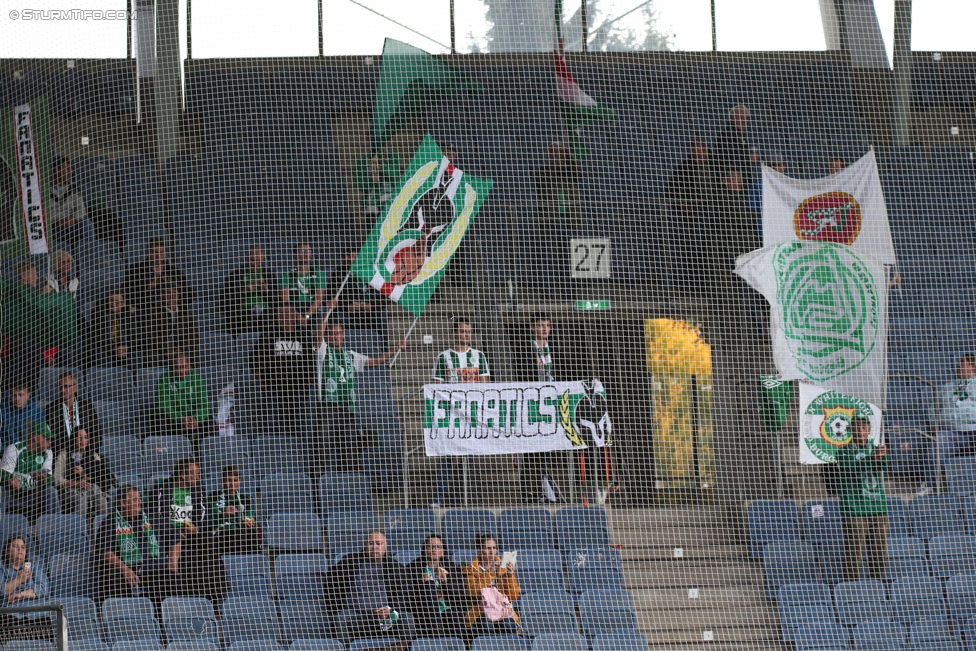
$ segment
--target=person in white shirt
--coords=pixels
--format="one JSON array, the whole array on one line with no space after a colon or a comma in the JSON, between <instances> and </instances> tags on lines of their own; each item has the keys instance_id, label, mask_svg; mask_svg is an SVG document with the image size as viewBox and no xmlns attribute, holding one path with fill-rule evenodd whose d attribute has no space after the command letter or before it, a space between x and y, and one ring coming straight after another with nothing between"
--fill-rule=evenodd
<instances>
[{"instance_id":1,"label":"person in white shirt","mask_svg":"<svg viewBox=\"0 0 976 651\"><path fill-rule=\"evenodd\" d=\"M453 346L439 354L432 375L435 382L449 384L487 382L490 375L488 361L484 353L472 347L473 326L471 320L465 317L459 317L455 320L453 334ZM430 506L437 508L444 505L449 491L454 465L454 457L446 456L439 459L436 476L436 494Z\"/></svg>"},{"instance_id":2,"label":"person in white shirt","mask_svg":"<svg viewBox=\"0 0 976 651\"><path fill-rule=\"evenodd\" d=\"M947 460L955 456L974 454L974 434L976 434L976 354L966 354L961 357L957 365L956 380L943 385L939 396L941 408L937 425L939 429L938 438L938 450L940 463L943 467ZM918 491L919 495L931 494L936 484L936 452L935 445L929 445L929 461L925 474L925 480Z\"/></svg>"}]
</instances>

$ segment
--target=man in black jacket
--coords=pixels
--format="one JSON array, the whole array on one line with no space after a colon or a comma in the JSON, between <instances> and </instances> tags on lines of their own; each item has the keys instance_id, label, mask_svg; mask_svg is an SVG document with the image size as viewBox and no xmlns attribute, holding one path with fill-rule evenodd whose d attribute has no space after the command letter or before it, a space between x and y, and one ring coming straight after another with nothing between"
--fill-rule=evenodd
<instances>
[{"instance_id":1,"label":"man in black jacket","mask_svg":"<svg viewBox=\"0 0 976 651\"><path fill-rule=\"evenodd\" d=\"M158 541L161 558L168 572L170 596L203 596L215 601L223 598L226 591L226 579L221 561L215 552L212 537L207 534L207 505L201 483L201 469L193 458L188 457L177 462L170 478L160 482L154 486L150 497L149 518Z\"/></svg>"},{"instance_id":2,"label":"man in black jacket","mask_svg":"<svg viewBox=\"0 0 976 651\"><path fill-rule=\"evenodd\" d=\"M743 105L738 105L731 110L729 116L729 123L723 131L717 136L714 149L715 166L722 177L727 170L738 171L741 175L741 181L744 188L751 188L753 173L752 164L760 161L758 152L752 152L745 136L750 116L749 109Z\"/></svg>"},{"instance_id":3,"label":"man in black jacket","mask_svg":"<svg viewBox=\"0 0 976 651\"><path fill-rule=\"evenodd\" d=\"M224 316L225 330L235 336L244 332L264 332L269 320L269 315L276 302L275 288L277 287L277 280L273 272L264 266L265 252L263 245L255 243L250 246L247 262L228 276L224 283L220 300L220 309Z\"/></svg>"},{"instance_id":4,"label":"man in black jacket","mask_svg":"<svg viewBox=\"0 0 976 651\"><path fill-rule=\"evenodd\" d=\"M462 637L468 601L462 569L450 561L442 538L436 535L426 537L420 557L408 564L406 570L409 586L412 591L412 609L420 637Z\"/></svg>"},{"instance_id":5,"label":"man in black jacket","mask_svg":"<svg viewBox=\"0 0 976 651\"><path fill-rule=\"evenodd\" d=\"M54 435L52 450L55 459L62 450L73 448L76 433L81 430L86 431L91 449L96 451L100 449L102 440L102 431L95 409L91 402L78 396L78 383L72 371L65 371L59 375L58 385L61 399L51 402L45 410L45 419Z\"/></svg>"},{"instance_id":6,"label":"man in black jacket","mask_svg":"<svg viewBox=\"0 0 976 651\"><path fill-rule=\"evenodd\" d=\"M151 308L162 304L162 289L167 285L174 285L178 287L181 296L186 305L190 305L194 299L194 294L184 275L175 264L167 259L165 239L158 237L149 239L147 250L147 259L129 266L126 272L125 294L131 308L141 317L145 318Z\"/></svg>"},{"instance_id":7,"label":"man in black jacket","mask_svg":"<svg viewBox=\"0 0 976 651\"><path fill-rule=\"evenodd\" d=\"M324 583L324 605L330 613L338 614L339 627L345 629L345 643L356 639L380 637L400 639L403 650L407 649L415 634L415 627L412 615L408 611L411 594L404 567L387 554L386 536L381 531L375 530L368 534L363 551L349 554L329 570Z\"/></svg>"},{"instance_id":8,"label":"man in black jacket","mask_svg":"<svg viewBox=\"0 0 976 651\"><path fill-rule=\"evenodd\" d=\"M112 367L127 366L131 353L135 352L138 344L138 337L130 321L130 310L127 306L124 290L120 287L111 289L108 296L102 304L98 306L92 315L88 334L89 358L86 362L91 366L107 366Z\"/></svg>"}]
</instances>

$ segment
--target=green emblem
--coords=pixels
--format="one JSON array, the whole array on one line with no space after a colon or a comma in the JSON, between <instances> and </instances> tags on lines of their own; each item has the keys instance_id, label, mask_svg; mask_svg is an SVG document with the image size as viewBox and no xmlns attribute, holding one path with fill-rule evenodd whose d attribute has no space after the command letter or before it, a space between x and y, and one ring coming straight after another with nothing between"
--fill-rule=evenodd
<instances>
[{"instance_id":1,"label":"green emblem","mask_svg":"<svg viewBox=\"0 0 976 651\"><path fill-rule=\"evenodd\" d=\"M790 242L779 245L773 255L773 268L776 280L777 299L785 338L799 371L812 380L819 383L844 374L859 366L872 353L879 334L881 295L869 267L847 247L839 244Z\"/></svg>"},{"instance_id":2,"label":"green emblem","mask_svg":"<svg viewBox=\"0 0 976 651\"><path fill-rule=\"evenodd\" d=\"M855 418L874 420L874 412L869 402L855 397L832 391L827 391L812 401L800 418L800 429L803 443L817 459L829 463L836 462L836 450L847 445L852 441L853 434L852 423Z\"/></svg>"}]
</instances>

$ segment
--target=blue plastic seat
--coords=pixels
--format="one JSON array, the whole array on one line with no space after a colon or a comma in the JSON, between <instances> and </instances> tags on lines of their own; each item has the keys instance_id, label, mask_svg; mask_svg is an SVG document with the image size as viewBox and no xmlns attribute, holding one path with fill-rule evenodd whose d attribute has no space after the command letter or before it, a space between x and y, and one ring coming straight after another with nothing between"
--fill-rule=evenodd
<instances>
[{"instance_id":1,"label":"blue plastic seat","mask_svg":"<svg viewBox=\"0 0 976 651\"><path fill-rule=\"evenodd\" d=\"M267 519L264 529L266 545L273 550L288 552L319 552L323 551L322 528L321 520L314 513L306 512L293 513L283 512L274 515Z\"/></svg>"},{"instance_id":2,"label":"blue plastic seat","mask_svg":"<svg viewBox=\"0 0 976 651\"><path fill-rule=\"evenodd\" d=\"M844 541L839 500L817 500L806 502L803 510L804 540L812 545L818 557L823 580L832 586L843 581Z\"/></svg>"},{"instance_id":3,"label":"blue plastic seat","mask_svg":"<svg viewBox=\"0 0 976 651\"><path fill-rule=\"evenodd\" d=\"M88 399L92 401L127 401L134 395L135 386L132 371L124 367L110 367L102 368L96 367L88 370L86 374L86 384Z\"/></svg>"},{"instance_id":4,"label":"blue plastic seat","mask_svg":"<svg viewBox=\"0 0 976 651\"><path fill-rule=\"evenodd\" d=\"M307 467L307 460L303 452L297 448L293 439L287 437L271 436L261 436L254 441L252 447L252 460L255 476L261 478L278 473L294 474L303 472Z\"/></svg>"},{"instance_id":5,"label":"blue plastic seat","mask_svg":"<svg viewBox=\"0 0 976 651\"><path fill-rule=\"evenodd\" d=\"M142 640L158 643L161 641L161 632L159 624L155 617L155 612L151 602L145 598L109 598L102 604L102 621L105 641L112 645L121 640L137 641Z\"/></svg>"},{"instance_id":6,"label":"blue plastic seat","mask_svg":"<svg viewBox=\"0 0 976 651\"><path fill-rule=\"evenodd\" d=\"M129 401L97 401L94 405L104 437L119 437L133 435L137 430L138 409L135 400Z\"/></svg>"},{"instance_id":7,"label":"blue plastic seat","mask_svg":"<svg viewBox=\"0 0 976 651\"><path fill-rule=\"evenodd\" d=\"M293 640L313 638L328 634L331 629L330 618L323 609L320 598L318 601L279 600L279 604L282 632L282 639L285 644L290 644Z\"/></svg>"},{"instance_id":8,"label":"blue plastic seat","mask_svg":"<svg viewBox=\"0 0 976 651\"><path fill-rule=\"evenodd\" d=\"M808 543L786 542L771 542L766 547L763 562L766 584L766 590L767 598L774 599L778 593L780 586L796 583L819 583L819 571L814 550Z\"/></svg>"},{"instance_id":9,"label":"blue plastic seat","mask_svg":"<svg viewBox=\"0 0 976 651\"><path fill-rule=\"evenodd\" d=\"M145 465L142 454L143 444L139 439L131 435L123 436L106 436L103 440L101 448L101 455L108 463L115 477L141 477L145 469Z\"/></svg>"},{"instance_id":10,"label":"blue plastic seat","mask_svg":"<svg viewBox=\"0 0 976 651\"><path fill-rule=\"evenodd\" d=\"M4 650L19 651L55 651L54 645L50 642L43 640L11 640L4 646ZM120 648L117 644L115 648Z\"/></svg>"},{"instance_id":11,"label":"blue plastic seat","mask_svg":"<svg viewBox=\"0 0 976 651\"><path fill-rule=\"evenodd\" d=\"M73 597L91 597L92 583L89 571L89 556L86 549L86 554L53 554L46 563L51 593L52 597L58 598Z\"/></svg>"},{"instance_id":12,"label":"blue plastic seat","mask_svg":"<svg viewBox=\"0 0 976 651\"><path fill-rule=\"evenodd\" d=\"M786 500L773 501L765 500L758 500L748 504L748 515L750 539L750 552L753 558L762 558L764 549L767 544L774 541L792 541L796 542L802 539L800 530L799 511L795 502Z\"/></svg>"},{"instance_id":13,"label":"blue plastic seat","mask_svg":"<svg viewBox=\"0 0 976 651\"><path fill-rule=\"evenodd\" d=\"M577 549L565 555L568 573L570 592L578 594L588 590L605 590L624 589L624 583L621 554L618 550L605 548L595 548L593 549Z\"/></svg>"},{"instance_id":14,"label":"blue plastic seat","mask_svg":"<svg viewBox=\"0 0 976 651\"><path fill-rule=\"evenodd\" d=\"M203 439L200 446L202 468L203 474L221 473L224 467L231 465L237 466L240 470L245 471L250 468L250 442L246 437L238 436L210 436Z\"/></svg>"},{"instance_id":15,"label":"blue plastic seat","mask_svg":"<svg viewBox=\"0 0 976 651\"><path fill-rule=\"evenodd\" d=\"M323 590L323 580L329 568L328 559L321 553L309 554L282 554L277 557L275 563L275 572L277 584L278 601L295 601L303 603L317 603L321 601Z\"/></svg>"},{"instance_id":16,"label":"blue plastic seat","mask_svg":"<svg viewBox=\"0 0 976 651\"><path fill-rule=\"evenodd\" d=\"M815 624L802 627L797 630L795 637L795 651L839 651L850 649L849 632L847 628L836 624Z\"/></svg>"},{"instance_id":17,"label":"blue plastic seat","mask_svg":"<svg viewBox=\"0 0 976 651\"><path fill-rule=\"evenodd\" d=\"M938 618L944 618L946 612L941 581L935 578L915 576L898 579L890 585L890 603L893 620L903 624L908 624L914 621L931 617Z\"/></svg>"},{"instance_id":18,"label":"blue plastic seat","mask_svg":"<svg viewBox=\"0 0 976 651\"><path fill-rule=\"evenodd\" d=\"M335 562L348 553L364 550L367 536L369 532L379 529L378 521L375 515L370 511L368 512L335 512L330 515L327 522L329 551L330 558Z\"/></svg>"},{"instance_id":19,"label":"blue plastic seat","mask_svg":"<svg viewBox=\"0 0 976 651\"><path fill-rule=\"evenodd\" d=\"M619 631L611 633L597 635L592 642L592 651L643 651L648 648L648 642L644 635L635 629L631 631Z\"/></svg>"},{"instance_id":20,"label":"blue plastic seat","mask_svg":"<svg viewBox=\"0 0 976 651\"><path fill-rule=\"evenodd\" d=\"M513 508L502 511L500 518L500 538L498 542L502 549L522 551L532 549L552 549L554 546L552 514L546 509L536 508Z\"/></svg>"},{"instance_id":21,"label":"blue plastic seat","mask_svg":"<svg viewBox=\"0 0 976 651\"><path fill-rule=\"evenodd\" d=\"M109 646L99 638L95 638L90 638L71 641L69 647L71 651L110 651Z\"/></svg>"},{"instance_id":22,"label":"blue plastic seat","mask_svg":"<svg viewBox=\"0 0 976 651\"><path fill-rule=\"evenodd\" d=\"M233 366L237 364L236 344L233 337L225 332L207 332L200 335L200 366L204 367L221 366Z\"/></svg>"},{"instance_id":23,"label":"blue plastic seat","mask_svg":"<svg viewBox=\"0 0 976 651\"><path fill-rule=\"evenodd\" d=\"M414 640L411 645L410 651L467 651L464 641L455 637L442 637L438 638L419 638Z\"/></svg>"},{"instance_id":24,"label":"blue plastic seat","mask_svg":"<svg viewBox=\"0 0 976 651\"><path fill-rule=\"evenodd\" d=\"M220 651L220 647L211 642L203 641L196 641L192 642L173 642L167 645L167 651Z\"/></svg>"},{"instance_id":25,"label":"blue plastic seat","mask_svg":"<svg viewBox=\"0 0 976 651\"><path fill-rule=\"evenodd\" d=\"M566 591L566 581L562 555L557 550L531 549L527 551L520 551L518 555L518 575L520 587L526 592L547 591Z\"/></svg>"},{"instance_id":26,"label":"blue plastic seat","mask_svg":"<svg viewBox=\"0 0 976 651\"><path fill-rule=\"evenodd\" d=\"M277 609L270 596L249 596L245 597L228 597L221 606L224 644L229 646L239 641L260 640L277 640L279 636L278 617Z\"/></svg>"},{"instance_id":27,"label":"blue plastic seat","mask_svg":"<svg viewBox=\"0 0 976 651\"><path fill-rule=\"evenodd\" d=\"M945 494L933 494L916 498L911 503L909 509L913 536L927 540L933 537L963 533L963 521L960 516L958 499L951 495Z\"/></svg>"},{"instance_id":28,"label":"blue plastic seat","mask_svg":"<svg viewBox=\"0 0 976 651\"><path fill-rule=\"evenodd\" d=\"M906 628L902 624L885 620L873 620L860 623L853 631L854 651L908 651L907 634Z\"/></svg>"},{"instance_id":29,"label":"blue plastic seat","mask_svg":"<svg viewBox=\"0 0 976 651\"><path fill-rule=\"evenodd\" d=\"M537 592L522 595L517 604L521 617L521 623L526 636L533 637L547 633L579 632L574 599L566 592Z\"/></svg>"},{"instance_id":30,"label":"blue plastic seat","mask_svg":"<svg viewBox=\"0 0 976 651\"><path fill-rule=\"evenodd\" d=\"M832 624L836 622L834 607L831 598L829 586L821 583L795 583L781 586L778 592L777 603L783 640L785 642L793 642L796 630L804 626L825 623Z\"/></svg>"},{"instance_id":31,"label":"blue plastic seat","mask_svg":"<svg viewBox=\"0 0 976 651\"><path fill-rule=\"evenodd\" d=\"M345 646L341 641L333 639L296 639L288 646L289 651L345 651Z\"/></svg>"},{"instance_id":32,"label":"blue plastic seat","mask_svg":"<svg viewBox=\"0 0 976 651\"><path fill-rule=\"evenodd\" d=\"M351 641L348 647L348 651L371 651L375 649L397 644L400 640L396 638L366 638Z\"/></svg>"},{"instance_id":33,"label":"blue plastic seat","mask_svg":"<svg viewBox=\"0 0 976 651\"><path fill-rule=\"evenodd\" d=\"M958 636L953 635L944 616L929 618L913 622L910 627L909 634L910 648L914 651L962 651L962 645Z\"/></svg>"},{"instance_id":34,"label":"blue plastic seat","mask_svg":"<svg viewBox=\"0 0 976 651\"><path fill-rule=\"evenodd\" d=\"M910 523L907 505L903 499L899 497L887 497L887 503L888 519L889 523L888 532L889 539L897 537L906 536L910 536Z\"/></svg>"},{"instance_id":35,"label":"blue plastic seat","mask_svg":"<svg viewBox=\"0 0 976 651\"><path fill-rule=\"evenodd\" d=\"M487 636L480 636L474 639L471 647L471 651L527 651L526 640L518 635L491 635Z\"/></svg>"},{"instance_id":36,"label":"blue plastic seat","mask_svg":"<svg viewBox=\"0 0 976 651\"><path fill-rule=\"evenodd\" d=\"M944 580L952 576L969 573L976 570L976 537L962 534L953 534L944 536L934 536L929 541L929 556L933 576Z\"/></svg>"},{"instance_id":37,"label":"blue plastic seat","mask_svg":"<svg viewBox=\"0 0 976 651\"><path fill-rule=\"evenodd\" d=\"M320 502L320 514L322 518L328 520L333 513L342 512L373 512L373 507L370 480L366 474L355 472L323 473L319 480L318 486Z\"/></svg>"},{"instance_id":38,"label":"blue plastic seat","mask_svg":"<svg viewBox=\"0 0 976 651\"><path fill-rule=\"evenodd\" d=\"M64 614L68 624L68 632L69 640L79 640L89 638L101 638L101 629L99 624L97 607L93 601L86 597L65 597L57 600L64 606Z\"/></svg>"},{"instance_id":39,"label":"blue plastic seat","mask_svg":"<svg viewBox=\"0 0 976 651\"><path fill-rule=\"evenodd\" d=\"M387 536L388 552L402 563L409 563L420 555L424 540L430 535L438 532L436 515L431 508L398 508L387 511L384 517L384 529Z\"/></svg>"},{"instance_id":40,"label":"blue plastic seat","mask_svg":"<svg viewBox=\"0 0 976 651\"><path fill-rule=\"evenodd\" d=\"M261 638L260 639L238 640L228 646L228 651L285 651L285 647L281 646L275 638Z\"/></svg>"},{"instance_id":41,"label":"blue plastic seat","mask_svg":"<svg viewBox=\"0 0 976 651\"><path fill-rule=\"evenodd\" d=\"M303 473L278 473L265 477L261 482L262 513L265 518L269 518L279 513L286 512L300 512L312 514L315 510L314 495L311 478Z\"/></svg>"},{"instance_id":42,"label":"blue plastic seat","mask_svg":"<svg viewBox=\"0 0 976 651\"><path fill-rule=\"evenodd\" d=\"M859 581L839 583L834 590L834 600L837 610L839 623L852 628L863 621L878 619L886 619L890 617L886 588L882 582L874 580L859 580Z\"/></svg>"},{"instance_id":43,"label":"blue plastic seat","mask_svg":"<svg viewBox=\"0 0 976 651\"><path fill-rule=\"evenodd\" d=\"M949 488L949 493L958 498L964 498L976 492L976 458L969 456L959 456L944 461L945 473Z\"/></svg>"},{"instance_id":44,"label":"blue plastic seat","mask_svg":"<svg viewBox=\"0 0 976 651\"><path fill-rule=\"evenodd\" d=\"M444 542L451 551L470 550L476 549L476 538L479 533L496 535L496 525L494 513L487 509L452 509L445 513L442 525Z\"/></svg>"},{"instance_id":45,"label":"blue plastic seat","mask_svg":"<svg viewBox=\"0 0 976 651\"><path fill-rule=\"evenodd\" d=\"M586 639L578 634L568 633L545 633L537 636L533 639L532 646L532 651L588 651L588 645Z\"/></svg>"},{"instance_id":46,"label":"blue plastic seat","mask_svg":"<svg viewBox=\"0 0 976 651\"><path fill-rule=\"evenodd\" d=\"M583 633L587 638L591 639L600 634L629 630L637 630L638 625L633 596L626 590L600 589L586 591L582 593L579 599L579 609Z\"/></svg>"},{"instance_id":47,"label":"blue plastic seat","mask_svg":"<svg viewBox=\"0 0 976 651\"><path fill-rule=\"evenodd\" d=\"M610 547L611 543L608 524L605 510L601 507L565 507L556 512L556 530L558 547L562 550L577 548L587 548Z\"/></svg>"},{"instance_id":48,"label":"blue plastic seat","mask_svg":"<svg viewBox=\"0 0 976 651\"><path fill-rule=\"evenodd\" d=\"M207 599L199 597L170 597L163 600L162 607L162 617L168 643L183 641L187 642L200 641L208 641L214 644L219 644L219 632L214 609L212 603Z\"/></svg>"},{"instance_id":49,"label":"blue plastic seat","mask_svg":"<svg viewBox=\"0 0 976 651\"><path fill-rule=\"evenodd\" d=\"M976 575L968 574L968 575L950 577L946 583L946 593L950 617L956 624L957 628L962 626L962 623L976 616Z\"/></svg>"},{"instance_id":50,"label":"blue plastic seat","mask_svg":"<svg viewBox=\"0 0 976 651\"><path fill-rule=\"evenodd\" d=\"M257 596L271 596L271 575L270 564L267 557L261 554L222 555L221 559L224 564L229 590L227 596L232 597Z\"/></svg>"},{"instance_id":51,"label":"blue plastic seat","mask_svg":"<svg viewBox=\"0 0 976 651\"><path fill-rule=\"evenodd\" d=\"M81 556L87 558L90 544L86 521L83 516L75 514L45 514L38 517L36 526L37 538L41 555L48 558L58 554L69 554Z\"/></svg>"},{"instance_id":52,"label":"blue plastic seat","mask_svg":"<svg viewBox=\"0 0 976 651\"><path fill-rule=\"evenodd\" d=\"M151 481L168 476L172 473L174 465L181 459L193 456L193 447L189 439L183 436L148 436L143 443L143 459L145 464L144 475Z\"/></svg>"},{"instance_id":53,"label":"blue plastic seat","mask_svg":"<svg viewBox=\"0 0 976 651\"><path fill-rule=\"evenodd\" d=\"M890 582L900 578L914 576L929 576L931 573L928 558L926 552L926 540L910 537L896 537L888 539L887 550L886 581Z\"/></svg>"}]
</instances>

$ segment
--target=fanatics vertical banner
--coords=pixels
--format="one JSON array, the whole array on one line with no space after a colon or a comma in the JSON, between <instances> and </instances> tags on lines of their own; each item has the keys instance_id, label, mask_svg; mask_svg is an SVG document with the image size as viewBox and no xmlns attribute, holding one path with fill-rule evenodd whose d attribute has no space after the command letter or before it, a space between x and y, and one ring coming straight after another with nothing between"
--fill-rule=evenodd
<instances>
[{"instance_id":1,"label":"fanatics vertical banner","mask_svg":"<svg viewBox=\"0 0 976 651\"><path fill-rule=\"evenodd\" d=\"M423 312L492 186L492 180L470 176L454 166L443 154L431 136L427 134L401 178L399 189L386 206L359 253L351 273L418 317Z\"/></svg>"},{"instance_id":2,"label":"fanatics vertical banner","mask_svg":"<svg viewBox=\"0 0 976 651\"><path fill-rule=\"evenodd\" d=\"M612 427L603 385L598 380L543 383L474 383L425 385L424 436L427 456L490 455L579 449L612 445Z\"/></svg>"},{"instance_id":3,"label":"fanatics vertical banner","mask_svg":"<svg viewBox=\"0 0 976 651\"><path fill-rule=\"evenodd\" d=\"M781 379L805 381L862 399L884 408L886 399L887 359L887 270L879 261L843 245L826 242L787 242L748 253L737 258L736 273L768 300L771 306L771 314L774 358Z\"/></svg>"},{"instance_id":4,"label":"fanatics vertical banner","mask_svg":"<svg viewBox=\"0 0 976 651\"><path fill-rule=\"evenodd\" d=\"M27 254L49 254L48 229L45 211L45 198L49 190L49 158L46 98L38 98L29 103L6 109L5 127L0 128L0 251L4 257L15 257Z\"/></svg>"},{"instance_id":5,"label":"fanatics vertical banner","mask_svg":"<svg viewBox=\"0 0 976 651\"><path fill-rule=\"evenodd\" d=\"M896 261L885 202L879 178L874 152L872 148L865 156L836 174L816 179L794 179L766 167L762 167L762 231L764 247L791 241L831 242L849 246L857 252L871 255L885 265L895 265Z\"/></svg>"},{"instance_id":6,"label":"fanatics vertical banner","mask_svg":"<svg viewBox=\"0 0 976 651\"><path fill-rule=\"evenodd\" d=\"M799 429L800 441L799 461L803 464L822 464L835 462L837 450L851 443L853 435L852 423L855 418L868 419L871 425L870 439L876 448L882 444L882 410L862 399L832 391L804 382L800 382L800 425Z\"/></svg>"}]
</instances>

